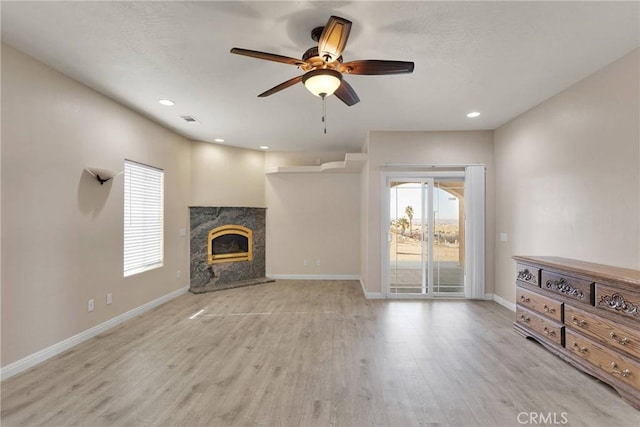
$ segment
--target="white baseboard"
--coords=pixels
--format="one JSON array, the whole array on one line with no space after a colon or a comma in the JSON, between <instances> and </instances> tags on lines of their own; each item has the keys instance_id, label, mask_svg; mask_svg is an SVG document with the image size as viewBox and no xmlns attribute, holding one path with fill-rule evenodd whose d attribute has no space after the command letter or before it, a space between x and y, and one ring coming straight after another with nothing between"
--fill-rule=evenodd
<instances>
[{"instance_id":1,"label":"white baseboard","mask_svg":"<svg viewBox=\"0 0 640 427\"><path fill-rule=\"evenodd\" d=\"M493 300L499 304L513 312L517 311L516 310L516 305L513 303L503 298L496 294L493 295Z\"/></svg>"},{"instance_id":2,"label":"white baseboard","mask_svg":"<svg viewBox=\"0 0 640 427\"><path fill-rule=\"evenodd\" d=\"M365 298L368 299L386 299L385 295L383 293L379 292L364 292Z\"/></svg>"},{"instance_id":3,"label":"white baseboard","mask_svg":"<svg viewBox=\"0 0 640 427\"><path fill-rule=\"evenodd\" d=\"M368 299L386 299L386 298L383 293L379 292L369 292L365 289L364 282L360 278L360 282L365 298Z\"/></svg>"},{"instance_id":4,"label":"white baseboard","mask_svg":"<svg viewBox=\"0 0 640 427\"><path fill-rule=\"evenodd\" d=\"M360 275L294 275L267 274L266 277L271 278L277 280L360 280Z\"/></svg>"},{"instance_id":5,"label":"white baseboard","mask_svg":"<svg viewBox=\"0 0 640 427\"><path fill-rule=\"evenodd\" d=\"M162 304L188 292L189 286L186 286L158 298L142 305L82 332L10 364L0 369L0 381L7 379L57 355L81 343L131 319Z\"/></svg>"}]
</instances>

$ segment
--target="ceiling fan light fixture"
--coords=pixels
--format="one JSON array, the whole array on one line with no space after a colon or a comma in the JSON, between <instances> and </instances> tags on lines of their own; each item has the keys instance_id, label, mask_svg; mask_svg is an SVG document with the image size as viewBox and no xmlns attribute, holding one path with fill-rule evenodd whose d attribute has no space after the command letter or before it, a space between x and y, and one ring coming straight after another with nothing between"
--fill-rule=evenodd
<instances>
[{"instance_id":1,"label":"ceiling fan light fixture","mask_svg":"<svg viewBox=\"0 0 640 427\"><path fill-rule=\"evenodd\" d=\"M342 76L340 72L330 69L317 69L308 72L302 76L302 82L309 91L316 96L321 97L328 96L332 94L341 86Z\"/></svg>"}]
</instances>

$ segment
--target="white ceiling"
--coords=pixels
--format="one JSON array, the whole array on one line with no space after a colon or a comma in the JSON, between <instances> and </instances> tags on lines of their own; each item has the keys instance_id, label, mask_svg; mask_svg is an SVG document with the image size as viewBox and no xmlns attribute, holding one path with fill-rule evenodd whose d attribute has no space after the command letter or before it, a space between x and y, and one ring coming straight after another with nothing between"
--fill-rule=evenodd
<instances>
[{"instance_id":1,"label":"white ceiling","mask_svg":"<svg viewBox=\"0 0 640 427\"><path fill-rule=\"evenodd\" d=\"M382 2L360 1L334 2L241 2L1 2L2 41L65 73L113 99L190 138L209 142L224 137L225 144L255 149L260 145L268 145L274 150L359 150L369 130L456 130L493 129L639 46L639 2ZM303 72L293 66L230 54L232 46L297 57L314 44L309 35L312 28L324 25L331 14L354 21L350 38L343 55L345 60L370 59L414 60L414 74L387 76L347 76L362 102L348 108L333 96L327 99L328 133L323 135L321 119L322 103L300 84L266 98L257 98L258 94ZM163 107L156 102L163 97L176 101L175 107ZM477 119L467 119L464 114L475 109L483 114ZM193 115L200 124L187 124L180 115Z\"/></svg>"}]
</instances>

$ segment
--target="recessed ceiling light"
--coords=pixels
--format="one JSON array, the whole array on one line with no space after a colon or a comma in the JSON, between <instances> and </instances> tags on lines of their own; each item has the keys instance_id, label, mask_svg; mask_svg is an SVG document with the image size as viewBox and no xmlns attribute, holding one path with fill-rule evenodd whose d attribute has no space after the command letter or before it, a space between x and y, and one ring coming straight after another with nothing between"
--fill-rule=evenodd
<instances>
[{"instance_id":1,"label":"recessed ceiling light","mask_svg":"<svg viewBox=\"0 0 640 427\"><path fill-rule=\"evenodd\" d=\"M161 105L168 106L174 106L175 104L176 103L171 100L167 99L161 99L158 101Z\"/></svg>"},{"instance_id":2,"label":"recessed ceiling light","mask_svg":"<svg viewBox=\"0 0 640 427\"><path fill-rule=\"evenodd\" d=\"M214 141L220 143L224 142L225 140L221 138L215 138Z\"/></svg>"},{"instance_id":3,"label":"recessed ceiling light","mask_svg":"<svg viewBox=\"0 0 640 427\"><path fill-rule=\"evenodd\" d=\"M258 147L263 150L268 150L269 148L269 146L263 145Z\"/></svg>"},{"instance_id":4,"label":"recessed ceiling light","mask_svg":"<svg viewBox=\"0 0 640 427\"><path fill-rule=\"evenodd\" d=\"M466 117L470 118L474 118L480 116L480 112L471 112L467 114Z\"/></svg>"}]
</instances>

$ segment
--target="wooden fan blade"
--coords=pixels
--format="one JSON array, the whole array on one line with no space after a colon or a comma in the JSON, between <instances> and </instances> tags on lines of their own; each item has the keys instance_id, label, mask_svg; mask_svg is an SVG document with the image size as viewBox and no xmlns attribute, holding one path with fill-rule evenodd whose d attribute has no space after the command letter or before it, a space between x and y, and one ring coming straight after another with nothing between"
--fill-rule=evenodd
<instances>
[{"instance_id":1,"label":"wooden fan blade","mask_svg":"<svg viewBox=\"0 0 640 427\"><path fill-rule=\"evenodd\" d=\"M359 102L360 100L356 93L350 84L344 80L343 77L341 84L338 88L334 93L336 97L346 104L347 106L351 106Z\"/></svg>"},{"instance_id":2,"label":"wooden fan blade","mask_svg":"<svg viewBox=\"0 0 640 427\"><path fill-rule=\"evenodd\" d=\"M302 81L302 76L297 76L278 85L258 95L258 97L266 97L278 92Z\"/></svg>"},{"instance_id":3,"label":"wooden fan blade","mask_svg":"<svg viewBox=\"0 0 640 427\"><path fill-rule=\"evenodd\" d=\"M324 59L326 55L330 55L330 60L326 62L333 62L341 56L348 39L352 23L346 19L334 16L331 16L328 21L318 41L318 55Z\"/></svg>"},{"instance_id":4,"label":"wooden fan blade","mask_svg":"<svg viewBox=\"0 0 640 427\"><path fill-rule=\"evenodd\" d=\"M274 54L251 50L233 47L230 52L236 54L252 57L260 59L283 63L298 66L305 64L305 62L299 59L278 55Z\"/></svg>"},{"instance_id":5,"label":"wooden fan blade","mask_svg":"<svg viewBox=\"0 0 640 427\"><path fill-rule=\"evenodd\" d=\"M351 61L340 65L339 70L340 72L349 74L368 75L386 75L395 74L412 73L414 69L414 62L381 60L359 60L357 61Z\"/></svg>"}]
</instances>

